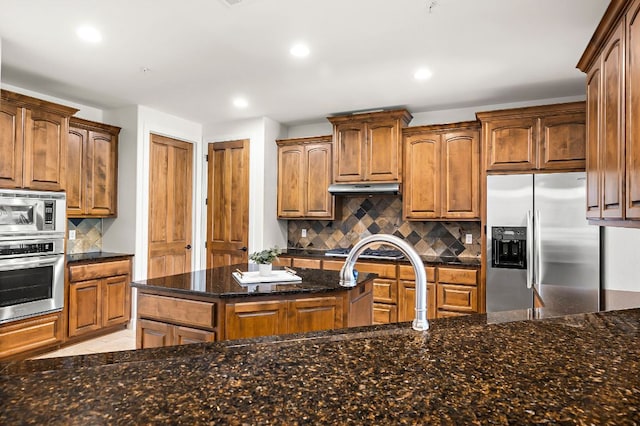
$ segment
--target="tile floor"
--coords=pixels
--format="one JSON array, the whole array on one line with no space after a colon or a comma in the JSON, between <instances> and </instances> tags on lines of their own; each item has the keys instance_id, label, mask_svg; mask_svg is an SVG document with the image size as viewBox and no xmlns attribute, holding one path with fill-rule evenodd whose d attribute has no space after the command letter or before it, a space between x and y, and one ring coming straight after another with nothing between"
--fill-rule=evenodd
<instances>
[{"instance_id":1,"label":"tile floor","mask_svg":"<svg viewBox=\"0 0 640 426\"><path fill-rule=\"evenodd\" d=\"M40 355L33 358L36 359L69 356L105 352L126 350L135 349L136 345L135 338L135 328L122 330L82 342L62 348L58 350Z\"/></svg>"}]
</instances>

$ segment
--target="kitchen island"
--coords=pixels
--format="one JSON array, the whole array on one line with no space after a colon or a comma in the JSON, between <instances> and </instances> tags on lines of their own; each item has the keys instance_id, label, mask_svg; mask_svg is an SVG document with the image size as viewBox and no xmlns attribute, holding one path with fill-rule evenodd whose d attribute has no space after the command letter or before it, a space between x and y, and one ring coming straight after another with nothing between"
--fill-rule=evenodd
<instances>
[{"instance_id":1,"label":"kitchen island","mask_svg":"<svg viewBox=\"0 0 640 426\"><path fill-rule=\"evenodd\" d=\"M528 311L432 320L430 330L418 333L405 323L251 339L0 364L0 424L156 424L161 423L206 424L386 424L409 423L432 424L635 424L640 421L640 309L526 320ZM546 316L541 309L536 316Z\"/></svg>"},{"instance_id":2,"label":"kitchen island","mask_svg":"<svg viewBox=\"0 0 640 426\"><path fill-rule=\"evenodd\" d=\"M298 275L290 274L278 267L271 276L256 279L275 279L275 281L250 284L242 284L237 279L258 273L252 270L258 265L240 264L133 282L131 286L137 289L137 349L222 340L237 339L369 325L373 322L373 284L374 274L361 274L355 287L347 288L339 286L339 272L308 269L287 270ZM299 277L300 281L285 281Z\"/></svg>"}]
</instances>

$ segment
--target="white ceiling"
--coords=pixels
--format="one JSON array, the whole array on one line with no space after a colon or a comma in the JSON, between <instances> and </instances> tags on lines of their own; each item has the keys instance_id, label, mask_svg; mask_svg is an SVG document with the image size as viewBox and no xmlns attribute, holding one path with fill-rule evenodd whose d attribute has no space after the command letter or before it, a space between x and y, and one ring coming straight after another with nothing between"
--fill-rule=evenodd
<instances>
[{"instance_id":1,"label":"white ceiling","mask_svg":"<svg viewBox=\"0 0 640 426\"><path fill-rule=\"evenodd\" d=\"M577 95L584 94L584 76L575 66L605 10L609 0L243 0L232 8L217 0L0 0L0 38L2 42L2 82L103 109L139 104L205 124L264 115L285 124L307 123L340 112L403 106L417 112ZM76 27L89 22L103 32L103 42L92 46L76 38ZM312 53L302 60L288 54L295 41L306 41ZM420 66L429 66L434 76L423 83L413 79L413 73ZM251 105L239 111L230 101L236 95L246 96Z\"/></svg>"}]
</instances>

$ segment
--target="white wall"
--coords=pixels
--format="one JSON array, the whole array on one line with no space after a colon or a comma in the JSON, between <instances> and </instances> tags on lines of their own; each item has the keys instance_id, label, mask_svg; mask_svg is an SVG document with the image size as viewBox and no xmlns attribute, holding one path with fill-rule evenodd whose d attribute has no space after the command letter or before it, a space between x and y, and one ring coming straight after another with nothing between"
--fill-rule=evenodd
<instances>
[{"instance_id":1,"label":"white wall","mask_svg":"<svg viewBox=\"0 0 640 426\"><path fill-rule=\"evenodd\" d=\"M635 291L640 292L640 229L606 227L604 230L604 258L603 273L604 281L603 285L605 289L612 290Z\"/></svg>"}]
</instances>

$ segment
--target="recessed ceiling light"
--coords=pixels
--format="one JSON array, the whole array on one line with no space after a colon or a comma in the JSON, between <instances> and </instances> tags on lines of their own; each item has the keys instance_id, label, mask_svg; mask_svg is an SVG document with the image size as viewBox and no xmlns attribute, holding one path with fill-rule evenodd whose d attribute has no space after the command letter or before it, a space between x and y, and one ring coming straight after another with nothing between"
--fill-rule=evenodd
<instances>
[{"instance_id":1,"label":"recessed ceiling light","mask_svg":"<svg viewBox=\"0 0 640 426\"><path fill-rule=\"evenodd\" d=\"M302 43L298 43L291 47L290 52L291 55L302 58L308 56L310 52L308 46Z\"/></svg>"},{"instance_id":2,"label":"recessed ceiling light","mask_svg":"<svg viewBox=\"0 0 640 426\"><path fill-rule=\"evenodd\" d=\"M422 81L427 80L431 78L432 76L432 72L427 68L419 68L414 74L414 79Z\"/></svg>"},{"instance_id":3,"label":"recessed ceiling light","mask_svg":"<svg viewBox=\"0 0 640 426\"><path fill-rule=\"evenodd\" d=\"M233 105L237 108L244 108L248 107L249 103L248 102L245 98L239 97L238 97L233 100Z\"/></svg>"},{"instance_id":4,"label":"recessed ceiling light","mask_svg":"<svg viewBox=\"0 0 640 426\"><path fill-rule=\"evenodd\" d=\"M77 36L85 41L93 43L97 43L102 40L102 36L98 30L94 27L90 26L80 26L76 31Z\"/></svg>"}]
</instances>

